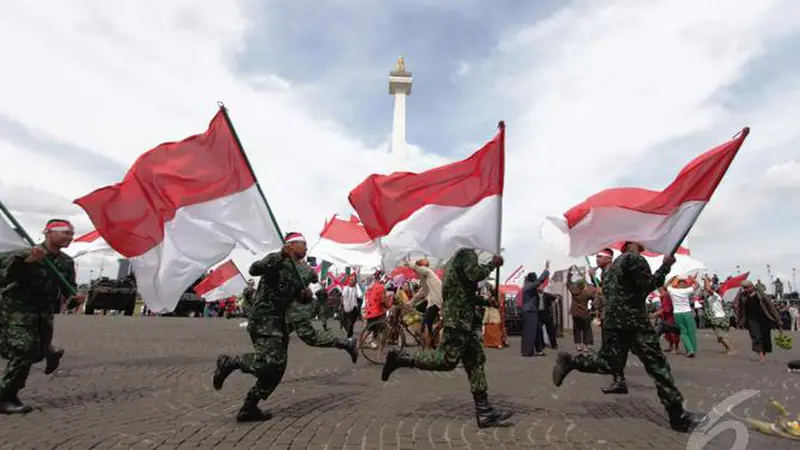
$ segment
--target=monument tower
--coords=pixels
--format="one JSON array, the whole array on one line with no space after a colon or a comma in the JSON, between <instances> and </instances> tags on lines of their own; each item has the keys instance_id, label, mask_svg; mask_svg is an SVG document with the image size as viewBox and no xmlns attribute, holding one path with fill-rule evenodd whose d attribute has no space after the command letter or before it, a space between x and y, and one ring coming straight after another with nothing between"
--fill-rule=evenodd
<instances>
[{"instance_id":1,"label":"monument tower","mask_svg":"<svg viewBox=\"0 0 800 450\"><path fill-rule=\"evenodd\" d=\"M406 71L403 57L399 57L394 69L389 75L389 92L394 98L393 124L390 151L393 157L393 171L408 171L408 156L406 144L406 97L411 94L412 79L411 73Z\"/></svg>"}]
</instances>

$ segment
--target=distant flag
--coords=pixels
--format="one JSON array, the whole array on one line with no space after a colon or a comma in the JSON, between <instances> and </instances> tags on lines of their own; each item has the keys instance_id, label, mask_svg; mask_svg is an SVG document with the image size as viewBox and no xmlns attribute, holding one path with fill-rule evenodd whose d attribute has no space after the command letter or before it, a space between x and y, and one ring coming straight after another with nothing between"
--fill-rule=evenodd
<instances>
[{"instance_id":1,"label":"distant flag","mask_svg":"<svg viewBox=\"0 0 800 450\"><path fill-rule=\"evenodd\" d=\"M650 250L665 254L673 251L681 243L703 209L710 200L748 134L750 129L746 128L733 139L700 155L685 166L670 185L661 192L637 188L615 188L601 191L568 210L562 218L547 218L570 237L569 256L576 257L591 254L617 241L637 241Z\"/></svg>"},{"instance_id":2,"label":"distant flag","mask_svg":"<svg viewBox=\"0 0 800 450\"><path fill-rule=\"evenodd\" d=\"M720 286L718 290L719 295L724 301L728 303L732 302L736 297L741 289L741 285L743 281L747 280L749 276L749 272L731 278L723 282Z\"/></svg>"},{"instance_id":3,"label":"distant flag","mask_svg":"<svg viewBox=\"0 0 800 450\"><path fill-rule=\"evenodd\" d=\"M232 297L239 296L248 284L232 260L229 260L219 266L214 270L204 279L193 288L194 292L200 297L204 298L206 302L213 302Z\"/></svg>"},{"instance_id":4,"label":"distant flag","mask_svg":"<svg viewBox=\"0 0 800 450\"><path fill-rule=\"evenodd\" d=\"M74 258L78 258L87 254L97 253L112 254L115 252L102 237L98 231L94 230L74 239L70 246L64 250Z\"/></svg>"},{"instance_id":5,"label":"distant flag","mask_svg":"<svg viewBox=\"0 0 800 450\"><path fill-rule=\"evenodd\" d=\"M524 275L524 269L523 265L519 265L505 280L504 284L514 284L520 281Z\"/></svg>"},{"instance_id":6,"label":"distant flag","mask_svg":"<svg viewBox=\"0 0 800 450\"><path fill-rule=\"evenodd\" d=\"M367 233L357 217L352 215L348 220L341 219L334 215L331 219L327 220L320 234L320 238L317 243L313 245L309 251L309 255L313 256L340 266L357 267L376 267L381 265L381 257L377 247Z\"/></svg>"}]
</instances>

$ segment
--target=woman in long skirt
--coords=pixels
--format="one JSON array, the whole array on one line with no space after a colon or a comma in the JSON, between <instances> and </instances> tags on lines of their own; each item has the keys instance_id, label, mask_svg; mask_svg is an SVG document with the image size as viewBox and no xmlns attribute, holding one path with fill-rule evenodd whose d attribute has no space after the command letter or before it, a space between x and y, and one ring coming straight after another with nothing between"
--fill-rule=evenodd
<instances>
[{"instance_id":1,"label":"woman in long skirt","mask_svg":"<svg viewBox=\"0 0 800 450\"><path fill-rule=\"evenodd\" d=\"M748 328L753 352L758 353L762 365L766 360L766 355L772 351L771 329L779 328L780 317L773 303L747 279L741 285L737 300L738 306L737 310L739 326Z\"/></svg>"}]
</instances>

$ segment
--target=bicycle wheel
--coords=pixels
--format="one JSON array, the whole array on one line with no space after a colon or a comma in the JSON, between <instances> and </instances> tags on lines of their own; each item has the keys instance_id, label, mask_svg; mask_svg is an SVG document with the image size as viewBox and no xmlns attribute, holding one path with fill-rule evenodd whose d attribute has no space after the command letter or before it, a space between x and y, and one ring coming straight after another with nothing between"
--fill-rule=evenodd
<instances>
[{"instance_id":1,"label":"bicycle wheel","mask_svg":"<svg viewBox=\"0 0 800 450\"><path fill-rule=\"evenodd\" d=\"M405 346L406 339L402 329L392 328L386 321L379 321L368 325L361 333L359 339L359 347L362 354L367 360L374 364L383 364L389 351L395 350L402 351Z\"/></svg>"}]
</instances>

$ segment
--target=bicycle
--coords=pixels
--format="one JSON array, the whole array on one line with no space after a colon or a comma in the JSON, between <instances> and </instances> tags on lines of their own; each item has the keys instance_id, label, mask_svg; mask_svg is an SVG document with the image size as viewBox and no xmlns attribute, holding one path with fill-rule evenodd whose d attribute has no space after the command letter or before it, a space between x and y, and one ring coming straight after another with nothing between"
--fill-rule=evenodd
<instances>
[{"instance_id":1,"label":"bicycle","mask_svg":"<svg viewBox=\"0 0 800 450\"><path fill-rule=\"evenodd\" d=\"M401 319L400 306L394 306L387 312L386 316L366 326L359 335L358 345L362 354L366 359L374 364L383 364L389 351L395 351L402 352L404 348L416 346L423 347L424 343L420 332L415 332ZM441 318L434 323L433 332L433 349L440 342L442 329ZM410 341L407 336L411 337Z\"/></svg>"}]
</instances>

